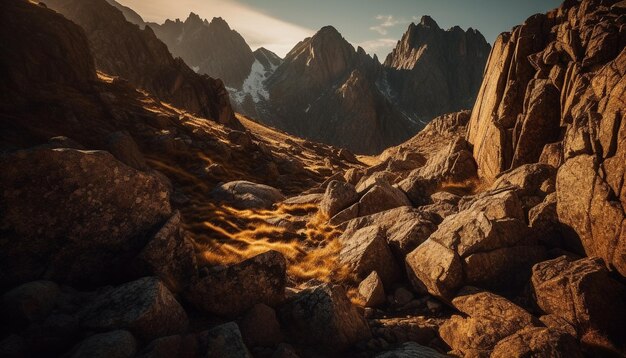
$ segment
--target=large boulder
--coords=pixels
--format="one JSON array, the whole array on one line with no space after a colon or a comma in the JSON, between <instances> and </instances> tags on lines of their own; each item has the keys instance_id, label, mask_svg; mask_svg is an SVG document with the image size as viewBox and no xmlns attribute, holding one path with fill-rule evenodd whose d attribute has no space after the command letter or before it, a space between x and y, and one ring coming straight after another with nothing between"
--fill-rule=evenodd
<instances>
[{"instance_id":1,"label":"large boulder","mask_svg":"<svg viewBox=\"0 0 626 358\"><path fill-rule=\"evenodd\" d=\"M377 225L384 234L388 244L398 262L402 262L407 254L412 251L421 244L437 229L437 225L441 220L439 216L426 210L421 210L406 206L402 206L397 208L366 216L356 218L345 223L345 228L342 237L348 237L352 235L357 231L368 226Z\"/></svg>"},{"instance_id":2,"label":"large boulder","mask_svg":"<svg viewBox=\"0 0 626 358\"><path fill-rule=\"evenodd\" d=\"M325 284L301 291L279 309L279 317L294 341L330 353L334 353L343 351L359 341L366 340L372 336L365 319L351 303L346 296L345 292L341 287Z\"/></svg>"},{"instance_id":3,"label":"large boulder","mask_svg":"<svg viewBox=\"0 0 626 358\"><path fill-rule=\"evenodd\" d=\"M270 306L275 306L283 300L285 291L286 279L286 260L281 253L274 251L268 251L235 265L224 267L206 268L200 271L199 277L195 278L188 289L185 296L192 305L203 312L220 316L233 317L243 313L258 303L263 303Z\"/></svg>"},{"instance_id":4,"label":"large boulder","mask_svg":"<svg viewBox=\"0 0 626 358\"><path fill-rule=\"evenodd\" d=\"M595 335L605 336L618 345L623 344L623 333L626 329L626 309L623 304L626 300L626 287L610 277L600 258L586 258L574 261L564 256L555 259L539 263L533 268L532 285L538 306L546 313L560 317L576 328L584 343L594 344L594 342L585 342L589 334L589 341Z\"/></svg>"},{"instance_id":5,"label":"large boulder","mask_svg":"<svg viewBox=\"0 0 626 358\"><path fill-rule=\"evenodd\" d=\"M210 329L204 336L207 343L207 358L250 358L252 357L243 341L241 333L237 324L233 322L229 322Z\"/></svg>"},{"instance_id":6,"label":"large boulder","mask_svg":"<svg viewBox=\"0 0 626 358\"><path fill-rule=\"evenodd\" d=\"M359 294L363 300L364 307L377 307L385 303L386 299L383 283L376 271L374 271L363 280L359 283L358 290Z\"/></svg>"},{"instance_id":7,"label":"large boulder","mask_svg":"<svg viewBox=\"0 0 626 358\"><path fill-rule=\"evenodd\" d=\"M489 292L478 290L472 287L466 287L459 292L459 296L452 300L452 305L466 316L454 315L440 326L439 332L442 339L457 353L466 356L488 356L499 341L526 327L540 325L539 321L522 308L502 297Z\"/></svg>"},{"instance_id":8,"label":"large boulder","mask_svg":"<svg viewBox=\"0 0 626 358\"><path fill-rule=\"evenodd\" d=\"M493 358L518 358L527 357L582 358L583 354L576 339L570 335L560 330L541 327L529 327L523 329L500 341L494 348L490 356Z\"/></svg>"},{"instance_id":9,"label":"large boulder","mask_svg":"<svg viewBox=\"0 0 626 358\"><path fill-rule=\"evenodd\" d=\"M75 358L89 357L104 358L129 358L134 357L138 347L138 343L130 332L123 330L117 330L109 332L97 334L90 337L79 343L73 350L70 357Z\"/></svg>"},{"instance_id":10,"label":"large boulder","mask_svg":"<svg viewBox=\"0 0 626 358\"><path fill-rule=\"evenodd\" d=\"M524 221L520 220L520 205L518 197L501 194L484 196L472 202L467 209L446 218L429 238L406 257L406 262L408 273L416 289L428 292L445 300L450 300L461 286L470 285L501 291L513 291L519 289L530 276L530 267L545 258L545 248L536 245L529 235L529 230Z\"/></svg>"},{"instance_id":11,"label":"large boulder","mask_svg":"<svg viewBox=\"0 0 626 358\"><path fill-rule=\"evenodd\" d=\"M267 185L259 184L246 181L234 181L219 185L212 191L212 195L216 200L224 202L238 209L269 209L275 204L286 199L281 192L277 189Z\"/></svg>"},{"instance_id":12,"label":"large boulder","mask_svg":"<svg viewBox=\"0 0 626 358\"><path fill-rule=\"evenodd\" d=\"M331 218L349 206L355 203L359 198L354 186L351 184L339 181L331 181L326 188L323 198L319 205L321 212Z\"/></svg>"},{"instance_id":13,"label":"large boulder","mask_svg":"<svg viewBox=\"0 0 626 358\"><path fill-rule=\"evenodd\" d=\"M358 216L364 216L384 211L403 206L411 206L411 203L402 191L392 186L387 182L383 182L377 184L372 187L363 195L359 201L359 212Z\"/></svg>"},{"instance_id":14,"label":"large boulder","mask_svg":"<svg viewBox=\"0 0 626 358\"><path fill-rule=\"evenodd\" d=\"M557 180L557 213L560 222L571 229L569 233L568 241L580 240L587 256L601 257L609 267L614 267L622 276L626 276L626 226L623 205L619 202L626 203L626 191L621 195L624 199L611 199L616 193L603 177L602 169L593 155L580 155L565 162L558 171Z\"/></svg>"},{"instance_id":15,"label":"large boulder","mask_svg":"<svg viewBox=\"0 0 626 358\"><path fill-rule=\"evenodd\" d=\"M118 329L124 329L129 331L140 340L149 341L156 338L184 332L188 325L187 315L181 306L160 280L154 277L146 277L108 290L98 295L80 310L79 315L83 327L97 331L104 331Z\"/></svg>"},{"instance_id":16,"label":"large boulder","mask_svg":"<svg viewBox=\"0 0 626 358\"><path fill-rule=\"evenodd\" d=\"M411 172L410 175L399 184L400 188L405 192L413 204L417 206L428 204L430 195L435 192L438 187L448 183L461 183L469 179L476 177L476 164L469 149L468 143L462 138L457 138L451 143L437 152L431 155L425 165Z\"/></svg>"},{"instance_id":17,"label":"large boulder","mask_svg":"<svg viewBox=\"0 0 626 358\"><path fill-rule=\"evenodd\" d=\"M356 275L356 279L364 279L373 271L377 272L385 286L389 286L397 280L400 274L400 271L397 265L385 238L383 231L377 226L368 226L357 231L349 236L343 235L340 239L342 246L339 256L339 263L346 266Z\"/></svg>"},{"instance_id":18,"label":"large boulder","mask_svg":"<svg viewBox=\"0 0 626 358\"><path fill-rule=\"evenodd\" d=\"M0 184L2 188L0 204L0 227L3 233L0 243L0 286L10 285L45 277L61 283L98 284L112 281L123 267L134 258L149 239L148 234L161 225L171 216L168 187L159 177L136 170L123 164L106 152L40 148L11 153L0 158Z\"/></svg>"},{"instance_id":19,"label":"large boulder","mask_svg":"<svg viewBox=\"0 0 626 358\"><path fill-rule=\"evenodd\" d=\"M168 288L175 293L181 292L191 281L193 277L197 274L197 268L196 257L193 245L184 235L181 225L181 214L177 211L154 236L142 250L131 264L131 268L134 273L139 276L153 275L159 277Z\"/></svg>"},{"instance_id":20,"label":"large boulder","mask_svg":"<svg viewBox=\"0 0 626 358\"><path fill-rule=\"evenodd\" d=\"M57 299L61 293L61 289L56 283L49 281L36 281L21 285L9 291L2 296L2 315L7 322L11 321L15 324L20 325L24 325L29 323L43 320L51 314L55 306Z\"/></svg>"},{"instance_id":21,"label":"large boulder","mask_svg":"<svg viewBox=\"0 0 626 358\"><path fill-rule=\"evenodd\" d=\"M107 151L114 155L118 160L131 167L138 170L145 171L149 169L145 159L133 137L127 132L114 132L108 136L106 146Z\"/></svg>"},{"instance_id":22,"label":"large boulder","mask_svg":"<svg viewBox=\"0 0 626 358\"><path fill-rule=\"evenodd\" d=\"M557 170L552 166L544 164L525 164L509 171L503 172L496 180L491 188L498 189L515 187L518 195L522 201L525 212L539 203L549 194L555 191L556 174Z\"/></svg>"},{"instance_id":23,"label":"large boulder","mask_svg":"<svg viewBox=\"0 0 626 358\"><path fill-rule=\"evenodd\" d=\"M249 347L270 347L278 345L283 339L280 324L274 309L264 304L257 304L250 309L243 317L239 323L240 330L245 344Z\"/></svg>"}]
</instances>

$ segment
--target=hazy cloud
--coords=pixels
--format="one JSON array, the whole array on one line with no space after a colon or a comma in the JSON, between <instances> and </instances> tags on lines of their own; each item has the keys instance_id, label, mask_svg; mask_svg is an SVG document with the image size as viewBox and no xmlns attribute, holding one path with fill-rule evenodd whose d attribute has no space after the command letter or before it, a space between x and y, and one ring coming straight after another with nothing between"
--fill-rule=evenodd
<instances>
[{"instance_id":1,"label":"hazy cloud","mask_svg":"<svg viewBox=\"0 0 626 358\"><path fill-rule=\"evenodd\" d=\"M380 23L374 26L370 27L370 30L377 32L381 35L387 35L389 29L394 27L398 25L408 23L408 21L404 19L397 19L392 15L379 15L374 18L380 22Z\"/></svg>"},{"instance_id":2,"label":"hazy cloud","mask_svg":"<svg viewBox=\"0 0 626 358\"><path fill-rule=\"evenodd\" d=\"M259 47L265 47L275 52L282 57L296 44L303 39L312 35L315 31L271 16L236 1L212 0L180 0L173 2L169 0L117 0L121 3L134 9L147 21L162 23L166 19L178 19L185 20L191 11L210 21L214 17L220 16L226 20L230 26L242 35L253 50Z\"/></svg>"}]
</instances>

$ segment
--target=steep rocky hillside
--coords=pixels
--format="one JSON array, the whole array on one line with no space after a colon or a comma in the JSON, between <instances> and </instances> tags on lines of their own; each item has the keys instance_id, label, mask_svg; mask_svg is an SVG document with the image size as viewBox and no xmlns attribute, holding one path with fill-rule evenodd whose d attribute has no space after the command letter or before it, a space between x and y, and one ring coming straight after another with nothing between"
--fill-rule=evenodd
<instances>
[{"instance_id":1,"label":"steep rocky hillside","mask_svg":"<svg viewBox=\"0 0 626 358\"><path fill-rule=\"evenodd\" d=\"M625 5L612 1L568 1L547 15L536 15L500 38L493 50L475 109L437 116L417 135L375 157L356 157L347 150L300 139L236 114L244 130L237 130L164 103L125 80L96 70L93 45L80 27L43 5L23 0L5 0L0 17L0 129L0 357L50 356L207 357L618 357L626 355L626 287L623 233L624 113ZM359 59L347 46L338 59ZM311 89L321 84L309 76ZM296 50L293 62L303 61Z\"/></svg>"},{"instance_id":2,"label":"steep rocky hillside","mask_svg":"<svg viewBox=\"0 0 626 358\"><path fill-rule=\"evenodd\" d=\"M486 178L493 178L505 171L529 163L539 162L559 167L556 185L556 197L552 198L552 204L556 203L559 222L580 237L586 254L604 258L607 265L626 275L626 234L625 217L626 191L623 186L626 148L622 140L626 123L622 120L624 113L624 93L626 64L624 3L589 1L581 3L566 1L559 9L532 17L509 33L501 34L494 46L469 126L468 139L474 148L473 153L478 164L480 174Z\"/></svg>"},{"instance_id":3,"label":"steep rocky hillside","mask_svg":"<svg viewBox=\"0 0 626 358\"><path fill-rule=\"evenodd\" d=\"M127 21L121 12L105 0L90 0L86 1L70 0L49 0L45 3L51 8L59 12L82 27L87 35L92 48L97 68L109 74L122 77L135 86L149 91L160 99L204 117L211 118L220 123L238 127L229 100L228 94L221 81L197 74L186 65L182 60L173 58L165 44L158 40L150 28L141 29Z\"/></svg>"},{"instance_id":4,"label":"steep rocky hillside","mask_svg":"<svg viewBox=\"0 0 626 358\"><path fill-rule=\"evenodd\" d=\"M181 58L198 73L210 75L212 77L222 79L227 87L241 89L255 61L254 54L241 35L234 30L230 29L229 25L221 18L213 18L210 22L201 19L198 15L191 13L187 19L183 22L179 20L174 21L168 20L162 24L150 23L149 25L154 31L157 37L165 43L174 56Z\"/></svg>"}]
</instances>

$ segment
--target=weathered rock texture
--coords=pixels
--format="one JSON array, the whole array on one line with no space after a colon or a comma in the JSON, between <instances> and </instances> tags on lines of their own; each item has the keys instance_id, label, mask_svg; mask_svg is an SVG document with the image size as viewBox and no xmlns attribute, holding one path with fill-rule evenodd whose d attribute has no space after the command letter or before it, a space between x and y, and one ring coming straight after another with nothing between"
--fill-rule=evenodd
<instances>
[{"instance_id":1,"label":"weathered rock texture","mask_svg":"<svg viewBox=\"0 0 626 358\"><path fill-rule=\"evenodd\" d=\"M149 232L159 228L171 214L168 187L158 176L138 171L119 162L109 153L101 151L82 151L70 149L49 149L44 148L20 151L0 158L1 167L6 168L0 174L0 182L3 189L0 205L0 222L4 237L0 241L1 286L8 285L44 277L77 284L96 284L113 280L150 239Z\"/></svg>"},{"instance_id":2,"label":"weathered rock texture","mask_svg":"<svg viewBox=\"0 0 626 358\"><path fill-rule=\"evenodd\" d=\"M538 306L546 313L555 315L562 318L569 324L576 328L578 336L582 338L583 343L594 345L593 336L605 336L618 347L623 343L623 333L626 328L626 310L622 303L626 298L626 287L609 277L608 273L601 260L596 258L589 258L573 261L564 256L537 264L533 269L532 284Z\"/></svg>"},{"instance_id":3,"label":"weathered rock texture","mask_svg":"<svg viewBox=\"0 0 626 358\"><path fill-rule=\"evenodd\" d=\"M320 350L330 352L339 352L346 349L356 342L370 338L371 334L364 318L349 301L342 287L325 284L314 288L305 290L299 293L279 310L279 316L284 325L296 341L300 343L318 346Z\"/></svg>"},{"instance_id":4,"label":"weathered rock texture","mask_svg":"<svg viewBox=\"0 0 626 358\"><path fill-rule=\"evenodd\" d=\"M556 10L530 17L523 25L515 27L511 33L503 33L497 40L491 53L480 92L472 113L467 138L473 146L473 153L478 165L479 174L488 179L494 178L502 171L528 163L541 161L555 165L562 163L557 176L557 211L559 221L571 230L569 234L580 239L587 255L602 257L608 266L626 276L626 232L624 206L626 202L626 190L623 185L625 169L626 147L624 139L626 123L623 119L626 108L624 101L626 61L625 39L626 19L623 15L623 6L613 1L585 0L581 2L566 1Z\"/></svg>"},{"instance_id":5,"label":"weathered rock texture","mask_svg":"<svg viewBox=\"0 0 626 358\"><path fill-rule=\"evenodd\" d=\"M234 127L241 126L235 118L229 100L228 93L221 81L197 74L180 59L173 58L165 44L160 41L149 27L142 30L126 20L122 12L103 0L78 1L74 0L48 0L46 4L81 26L85 31L95 59L96 67L107 74L123 77L135 86L149 91L164 101L186 109L194 113Z\"/></svg>"},{"instance_id":6,"label":"weathered rock texture","mask_svg":"<svg viewBox=\"0 0 626 358\"><path fill-rule=\"evenodd\" d=\"M457 26L445 31L429 16L423 16L418 24L412 23L394 49L384 61L385 72L382 83L391 87L391 92L402 109L412 117L425 121L442 114L469 108L473 105L481 83L484 68L490 50L490 46L479 31L470 28L466 32Z\"/></svg>"},{"instance_id":7,"label":"weathered rock texture","mask_svg":"<svg viewBox=\"0 0 626 358\"><path fill-rule=\"evenodd\" d=\"M279 252L273 251L268 252L258 255L239 264L224 268L220 267L201 271L200 275L191 285L186 295L187 299L196 307L205 312L222 316L235 316L244 312L258 303L274 306L281 302L284 297L284 292L286 280L286 260Z\"/></svg>"}]
</instances>

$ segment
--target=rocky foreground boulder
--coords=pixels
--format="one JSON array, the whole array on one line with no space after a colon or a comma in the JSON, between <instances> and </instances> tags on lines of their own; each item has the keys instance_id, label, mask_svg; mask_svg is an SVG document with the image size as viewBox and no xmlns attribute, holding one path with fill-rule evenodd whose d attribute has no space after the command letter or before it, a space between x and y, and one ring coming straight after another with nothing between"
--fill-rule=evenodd
<instances>
[{"instance_id":1,"label":"rocky foreground boulder","mask_svg":"<svg viewBox=\"0 0 626 358\"><path fill-rule=\"evenodd\" d=\"M1 156L0 163L4 169L0 175L2 190L0 222L4 233L0 245L1 268L0 282L3 287L44 277L62 282L86 285L110 282L138 255L140 250L149 240L151 235L163 225L172 213L169 201L169 189L160 177L148 173L140 172L117 161L111 154L101 151L83 151L71 149L57 149L35 148Z\"/></svg>"},{"instance_id":2,"label":"rocky foreground boulder","mask_svg":"<svg viewBox=\"0 0 626 358\"><path fill-rule=\"evenodd\" d=\"M258 303L264 303L271 306L276 306L284 299L286 280L286 261L281 253L274 251L269 251L235 265L224 267L206 268L200 271L199 275L190 285L185 297L198 309L208 313L226 317L239 315Z\"/></svg>"},{"instance_id":3,"label":"rocky foreground boulder","mask_svg":"<svg viewBox=\"0 0 626 358\"><path fill-rule=\"evenodd\" d=\"M320 286L302 291L295 296L279 310L279 317L294 339L300 343L319 347L323 351L330 353L342 351L360 341L370 338L371 334L364 318L348 300L344 290L340 287L325 284Z\"/></svg>"}]
</instances>

